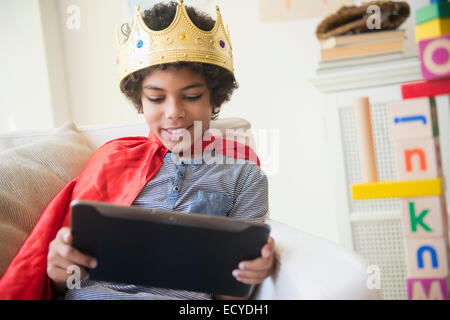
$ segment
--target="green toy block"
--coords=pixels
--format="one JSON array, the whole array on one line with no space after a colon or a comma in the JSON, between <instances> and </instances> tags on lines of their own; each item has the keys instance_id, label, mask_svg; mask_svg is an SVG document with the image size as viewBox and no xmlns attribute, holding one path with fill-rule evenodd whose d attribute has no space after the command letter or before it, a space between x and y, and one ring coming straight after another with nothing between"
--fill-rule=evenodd
<instances>
[{"instance_id":1,"label":"green toy block","mask_svg":"<svg viewBox=\"0 0 450 320\"><path fill-rule=\"evenodd\" d=\"M436 2L417 10L416 13L416 24L419 25L431 20L435 19L440 18L450 17L450 2L446 1L442 2Z\"/></svg>"}]
</instances>

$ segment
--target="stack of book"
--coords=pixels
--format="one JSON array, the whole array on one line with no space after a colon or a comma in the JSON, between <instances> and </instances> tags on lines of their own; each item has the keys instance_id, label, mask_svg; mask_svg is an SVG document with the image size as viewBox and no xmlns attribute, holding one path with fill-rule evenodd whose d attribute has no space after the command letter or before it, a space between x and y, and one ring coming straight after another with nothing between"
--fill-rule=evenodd
<instances>
[{"instance_id":1,"label":"stack of book","mask_svg":"<svg viewBox=\"0 0 450 320\"><path fill-rule=\"evenodd\" d=\"M320 41L321 51L320 69L345 65L357 64L358 59L362 63L369 63L375 61L394 59L401 56L404 50L405 34L405 30L393 30L389 31L379 31L364 33L331 37Z\"/></svg>"}]
</instances>

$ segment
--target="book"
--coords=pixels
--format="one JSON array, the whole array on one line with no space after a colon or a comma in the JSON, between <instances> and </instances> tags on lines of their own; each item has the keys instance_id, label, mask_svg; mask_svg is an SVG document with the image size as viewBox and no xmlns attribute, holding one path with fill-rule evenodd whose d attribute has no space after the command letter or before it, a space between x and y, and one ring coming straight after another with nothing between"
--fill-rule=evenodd
<instances>
[{"instance_id":1,"label":"book","mask_svg":"<svg viewBox=\"0 0 450 320\"><path fill-rule=\"evenodd\" d=\"M404 39L406 34L406 30L395 30L391 31L379 31L348 35L337 36L331 37L320 41L321 49L330 49L345 45L358 44L374 42L378 41L395 40Z\"/></svg>"},{"instance_id":2,"label":"book","mask_svg":"<svg viewBox=\"0 0 450 320\"><path fill-rule=\"evenodd\" d=\"M321 57L322 61L334 60L338 59L359 57L390 53L397 52L402 52L404 48L404 40L392 40L388 41L360 44L355 45L338 47L330 49L321 49Z\"/></svg>"},{"instance_id":3,"label":"book","mask_svg":"<svg viewBox=\"0 0 450 320\"><path fill-rule=\"evenodd\" d=\"M400 52L396 52L394 53L383 54L377 55L364 57L350 58L341 59L337 60L323 61L319 61L318 66L318 70L323 70L337 68L353 66L358 65L369 64L392 60L404 58L404 54Z\"/></svg>"}]
</instances>

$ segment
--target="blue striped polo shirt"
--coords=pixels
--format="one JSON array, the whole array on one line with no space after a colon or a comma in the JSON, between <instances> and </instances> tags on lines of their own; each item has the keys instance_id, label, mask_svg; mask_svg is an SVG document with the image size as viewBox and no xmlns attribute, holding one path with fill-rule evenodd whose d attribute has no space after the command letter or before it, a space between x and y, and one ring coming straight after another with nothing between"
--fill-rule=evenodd
<instances>
[{"instance_id":1,"label":"blue striped polo shirt","mask_svg":"<svg viewBox=\"0 0 450 320\"><path fill-rule=\"evenodd\" d=\"M188 213L190 212L218 216L225 216L237 219L262 222L266 221L268 210L268 179L260 167L250 161L223 156L215 157L215 163L211 163L210 159L201 158L193 159L180 158L169 151L165 156L161 168L141 191L131 206L167 209ZM81 289L71 289L66 292L65 299L130 299L134 300L141 299L155 300L170 299L189 299L196 300L213 298L210 294L179 290L165 289L150 287L93 281L89 280L81 281Z\"/></svg>"}]
</instances>

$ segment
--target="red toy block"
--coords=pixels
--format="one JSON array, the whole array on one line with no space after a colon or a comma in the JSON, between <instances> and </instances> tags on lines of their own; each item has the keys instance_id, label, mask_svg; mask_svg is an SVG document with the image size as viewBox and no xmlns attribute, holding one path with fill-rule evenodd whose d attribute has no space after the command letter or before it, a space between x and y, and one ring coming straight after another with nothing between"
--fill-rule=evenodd
<instances>
[{"instance_id":1,"label":"red toy block","mask_svg":"<svg viewBox=\"0 0 450 320\"><path fill-rule=\"evenodd\" d=\"M417 98L422 97L434 97L440 95L450 95L450 78L445 79L429 81L421 81L406 83L401 85L401 90L403 99Z\"/></svg>"}]
</instances>

